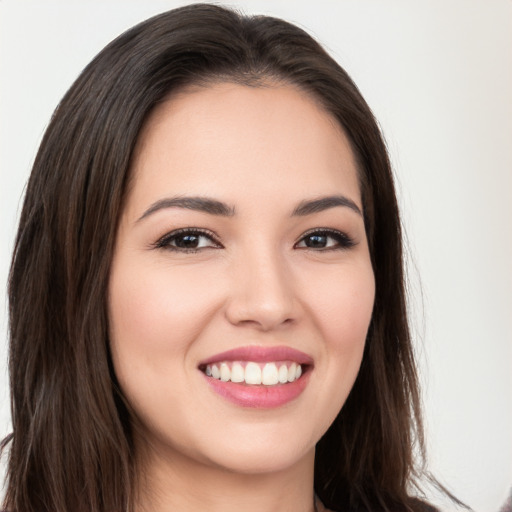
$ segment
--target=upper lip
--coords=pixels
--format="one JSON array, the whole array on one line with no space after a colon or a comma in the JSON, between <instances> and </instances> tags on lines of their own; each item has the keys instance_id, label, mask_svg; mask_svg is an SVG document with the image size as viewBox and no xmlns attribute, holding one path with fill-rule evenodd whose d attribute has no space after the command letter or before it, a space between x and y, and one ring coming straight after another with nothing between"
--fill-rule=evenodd
<instances>
[{"instance_id":1,"label":"upper lip","mask_svg":"<svg viewBox=\"0 0 512 512\"><path fill-rule=\"evenodd\" d=\"M212 356L200 362L199 367L217 362L226 361L242 361L263 362L284 361L288 360L306 365L312 365L313 361L312 357L301 351L285 346L275 346L271 347L259 346L246 346L229 350Z\"/></svg>"}]
</instances>

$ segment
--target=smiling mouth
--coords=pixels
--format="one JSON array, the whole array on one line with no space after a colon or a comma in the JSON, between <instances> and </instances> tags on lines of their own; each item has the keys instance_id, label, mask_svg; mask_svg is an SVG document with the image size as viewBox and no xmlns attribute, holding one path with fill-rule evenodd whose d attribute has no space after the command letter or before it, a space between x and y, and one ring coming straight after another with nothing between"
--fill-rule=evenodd
<instances>
[{"instance_id":1,"label":"smiling mouth","mask_svg":"<svg viewBox=\"0 0 512 512\"><path fill-rule=\"evenodd\" d=\"M207 377L224 382L229 382L254 386L273 386L293 383L301 377L304 372L308 370L309 365L303 364L293 361L258 362L250 361L219 361L219 362L202 365L199 368Z\"/></svg>"},{"instance_id":2,"label":"smiling mouth","mask_svg":"<svg viewBox=\"0 0 512 512\"><path fill-rule=\"evenodd\" d=\"M303 352L287 346L245 346L226 351L207 358L199 363L198 368L212 391L223 398L239 407L248 408L271 409L283 406L298 399L307 386L314 367L314 362L311 356Z\"/></svg>"}]
</instances>

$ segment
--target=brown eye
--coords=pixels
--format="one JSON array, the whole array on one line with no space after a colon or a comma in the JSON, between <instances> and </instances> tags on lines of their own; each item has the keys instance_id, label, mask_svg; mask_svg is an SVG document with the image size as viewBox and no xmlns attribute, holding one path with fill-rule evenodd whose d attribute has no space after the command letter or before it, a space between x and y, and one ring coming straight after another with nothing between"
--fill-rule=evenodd
<instances>
[{"instance_id":1,"label":"brown eye","mask_svg":"<svg viewBox=\"0 0 512 512\"><path fill-rule=\"evenodd\" d=\"M181 229L167 234L155 243L154 247L186 252L189 251L193 252L209 248L217 248L221 247L212 234L201 230L187 229Z\"/></svg>"},{"instance_id":2,"label":"brown eye","mask_svg":"<svg viewBox=\"0 0 512 512\"><path fill-rule=\"evenodd\" d=\"M193 248L197 248L200 246L201 238L207 238L201 235L189 234L179 235L175 237L174 236L173 245L179 248L183 248L188 249Z\"/></svg>"},{"instance_id":3,"label":"brown eye","mask_svg":"<svg viewBox=\"0 0 512 512\"><path fill-rule=\"evenodd\" d=\"M308 233L302 237L295 247L297 248L318 249L316 250L346 249L351 247L354 245L354 241L346 234L335 230L318 230Z\"/></svg>"},{"instance_id":4,"label":"brown eye","mask_svg":"<svg viewBox=\"0 0 512 512\"><path fill-rule=\"evenodd\" d=\"M304 238L304 243L306 247L313 248L325 248L329 241L329 237L324 234L313 234Z\"/></svg>"}]
</instances>

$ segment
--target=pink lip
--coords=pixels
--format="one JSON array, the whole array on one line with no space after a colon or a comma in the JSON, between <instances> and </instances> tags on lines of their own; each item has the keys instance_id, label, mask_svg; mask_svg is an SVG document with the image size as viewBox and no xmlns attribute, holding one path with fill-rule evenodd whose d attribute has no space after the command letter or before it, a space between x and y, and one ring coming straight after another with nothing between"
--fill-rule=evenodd
<instances>
[{"instance_id":1,"label":"pink lip","mask_svg":"<svg viewBox=\"0 0 512 512\"><path fill-rule=\"evenodd\" d=\"M264 408L268 409L282 406L297 398L308 384L313 364L313 359L303 352L283 346L271 347L249 346L231 350L217 354L201 362L199 367L203 369L206 365L222 361L243 361L266 362L290 360L306 366L305 370L299 379L289 383L270 386L258 385L249 385L242 383L225 382L203 375L211 389L224 398L238 406L252 408Z\"/></svg>"},{"instance_id":2,"label":"pink lip","mask_svg":"<svg viewBox=\"0 0 512 512\"><path fill-rule=\"evenodd\" d=\"M274 385L276 386L250 385L242 383L225 382L203 375L211 389L224 398L233 403L242 407L257 408L274 408L282 406L298 397L305 388L308 382L311 371L308 370L298 379L291 383Z\"/></svg>"},{"instance_id":3,"label":"pink lip","mask_svg":"<svg viewBox=\"0 0 512 512\"><path fill-rule=\"evenodd\" d=\"M313 365L313 359L308 355L303 352L284 346L267 347L257 346L246 346L220 353L202 361L198 366L203 366L217 362L226 361L242 361L267 362L291 360L303 365Z\"/></svg>"}]
</instances>

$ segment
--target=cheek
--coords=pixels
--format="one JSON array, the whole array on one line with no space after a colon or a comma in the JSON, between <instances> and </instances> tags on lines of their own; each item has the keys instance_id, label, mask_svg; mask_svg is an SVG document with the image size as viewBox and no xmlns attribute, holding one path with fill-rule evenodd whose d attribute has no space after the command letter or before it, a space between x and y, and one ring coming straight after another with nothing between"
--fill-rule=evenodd
<instances>
[{"instance_id":1,"label":"cheek","mask_svg":"<svg viewBox=\"0 0 512 512\"><path fill-rule=\"evenodd\" d=\"M164 261L157 264L138 265L120 261L114 263L111 274L109 300L110 335L112 355L116 374L121 384L131 385L132 381L144 378L149 382L188 370L187 357L201 331L214 313L220 302L218 287L210 286L208 280L201 278L201 272L196 270L195 275L190 275L190 270L170 268Z\"/></svg>"},{"instance_id":2,"label":"cheek","mask_svg":"<svg viewBox=\"0 0 512 512\"><path fill-rule=\"evenodd\" d=\"M322 333L327 347L330 351L341 352L362 351L364 344L373 309L375 290L374 275L369 261L368 264L362 264L350 265L340 268L337 273L331 273L321 280L322 286L315 287L310 293L309 303L311 308L314 309L312 316L317 321L317 327Z\"/></svg>"},{"instance_id":3,"label":"cheek","mask_svg":"<svg viewBox=\"0 0 512 512\"><path fill-rule=\"evenodd\" d=\"M119 258L113 261L109 290L110 343L113 363L116 376L124 395L144 427L156 432L161 432L161 425L173 425L173 415L176 410L183 410L186 406L182 399L186 394L190 375L198 371L192 363L195 343L221 303L218 287L212 286L200 270L196 268L193 274L188 268L172 268L165 262L138 264L131 254L131 260Z\"/></svg>"},{"instance_id":4,"label":"cheek","mask_svg":"<svg viewBox=\"0 0 512 512\"><path fill-rule=\"evenodd\" d=\"M310 308L309 317L315 322L314 331L321 335L317 372L313 372L312 379L322 392L316 393L313 407L309 413L320 419L315 426L312 437L315 442L322 436L332 423L342 408L352 388L359 371L364 351L367 333L373 310L375 291L374 277L370 262L362 259L346 265L341 265L336 268L331 267L317 274L316 286L311 288L311 280L301 282L307 292L308 302Z\"/></svg>"},{"instance_id":5,"label":"cheek","mask_svg":"<svg viewBox=\"0 0 512 512\"><path fill-rule=\"evenodd\" d=\"M163 265L147 266L131 270L130 268L121 264L122 270L113 269L110 284L110 319L114 338L123 341L130 339L142 346L146 344L157 345L161 343L163 347L175 346L198 326L198 320L206 316L214 299L211 288L207 286L207 282L197 276L193 277L186 271L177 271Z\"/></svg>"}]
</instances>

